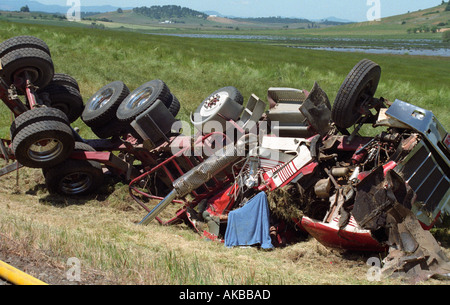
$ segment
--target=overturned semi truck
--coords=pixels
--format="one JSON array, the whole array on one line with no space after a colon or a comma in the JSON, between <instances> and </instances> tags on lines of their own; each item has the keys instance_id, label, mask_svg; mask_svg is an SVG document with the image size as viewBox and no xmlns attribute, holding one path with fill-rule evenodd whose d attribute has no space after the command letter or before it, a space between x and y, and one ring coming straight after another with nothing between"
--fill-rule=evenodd
<instances>
[{"instance_id":1,"label":"overturned semi truck","mask_svg":"<svg viewBox=\"0 0 450 305\"><path fill-rule=\"evenodd\" d=\"M203 100L191 115L191 125L197 132L193 135L183 135L183 127L176 118L181 103L163 80L151 80L131 92L123 82L116 81L104 86L83 105L79 87L75 79L68 75L55 73L50 51L46 43L32 36L18 36L0 43L0 97L14 115L10 139L0 140L0 155L7 161L16 161L0 170L3 175L24 166L42 169L49 191L69 196L93 193L102 184L105 172L129 183L130 196L146 210L147 214L140 223L146 225L154 221L167 225L183 222L208 239L223 241L227 245L262 244L266 247L281 246L296 241L299 234L309 234L328 247L361 251L392 251L390 271L405 265L428 266L427 271L414 269L421 277L433 272L445 273L448 262L428 230L442 217L450 212L449 176L450 136L432 112L397 99L392 102L382 97L375 97L381 74L380 66L367 58L356 64L345 79L332 106L326 94L316 82L310 90L274 87L268 88L267 103L255 95L250 96L245 107L243 95L234 87L222 87ZM80 117L99 139L83 139L70 125ZM360 135L363 125L385 128L376 135Z\"/></svg>"}]
</instances>

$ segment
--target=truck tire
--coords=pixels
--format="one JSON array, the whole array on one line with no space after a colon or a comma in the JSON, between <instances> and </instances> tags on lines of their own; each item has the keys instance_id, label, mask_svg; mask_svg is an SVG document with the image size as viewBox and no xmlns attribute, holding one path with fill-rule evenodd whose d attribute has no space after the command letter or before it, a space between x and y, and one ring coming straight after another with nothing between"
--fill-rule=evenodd
<instances>
[{"instance_id":1,"label":"truck tire","mask_svg":"<svg viewBox=\"0 0 450 305\"><path fill-rule=\"evenodd\" d=\"M341 86L338 92L332 108L332 113L331 117L337 127L345 129L351 127L362 115L359 108L364 100L369 97L373 97L376 91L381 75L381 69L379 65L368 59L364 59L359 62L349 73Z\"/></svg>"},{"instance_id":2,"label":"truck tire","mask_svg":"<svg viewBox=\"0 0 450 305\"><path fill-rule=\"evenodd\" d=\"M73 151L75 142L72 130L69 125L63 122L49 118L51 119L38 121L31 124L26 124L15 136L12 142L12 148L15 156L18 162L25 166L33 168L44 168L54 166L65 160Z\"/></svg>"},{"instance_id":3,"label":"truck tire","mask_svg":"<svg viewBox=\"0 0 450 305\"><path fill-rule=\"evenodd\" d=\"M31 83L35 86L42 88L48 85L54 77L54 68L52 60L49 54L40 49L32 48L21 48L7 53L1 58L2 69L0 70L0 74L9 87L14 81L15 75L22 75L27 71L30 78Z\"/></svg>"},{"instance_id":4,"label":"truck tire","mask_svg":"<svg viewBox=\"0 0 450 305\"><path fill-rule=\"evenodd\" d=\"M55 108L45 107L41 107L39 108L34 108L23 113L16 118L11 125L10 129L11 139L14 140L16 134L20 131L25 127L36 122L49 120L58 121L62 122L69 125L69 122L66 114L60 110Z\"/></svg>"},{"instance_id":5,"label":"truck tire","mask_svg":"<svg viewBox=\"0 0 450 305\"><path fill-rule=\"evenodd\" d=\"M175 117L176 117L181 107L181 105L179 101L176 96L172 94L172 101L168 109L171 114Z\"/></svg>"},{"instance_id":6,"label":"truck tire","mask_svg":"<svg viewBox=\"0 0 450 305\"><path fill-rule=\"evenodd\" d=\"M58 194L66 196L88 195L94 193L103 183L104 177L100 162L85 160L68 159L53 167L46 170L45 177L48 191L53 194Z\"/></svg>"},{"instance_id":7,"label":"truck tire","mask_svg":"<svg viewBox=\"0 0 450 305\"><path fill-rule=\"evenodd\" d=\"M241 93L237 88L232 86L227 86L229 87L224 87L217 90L210 94L201 104L202 105L206 102L210 100L210 98L216 95L224 94L228 96L229 98L242 105L243 103L243 97Z\"/></svg>"},{"instance_id":8,"label":"truck tire","mask_svg":"<svg viewBox=\"0 0 450 305\"><path fill-rule=\"evenodd\" d=\"M85 151L94 152L96 151L93 147L86 143L82 142L75 142L73 151L76 152ZM42 172L44 176L45 177L47 173L51 168L42 168Z\"/></svg>"},{"instance_id":9,"label":"truck tire","mask_svg":"<svg viewBox=\"0 0 450 305\"><path fill-rule=\"evenodd\" d=\"M0 43L0 58L6 54L10 52L18 49L27 48L34 48L39 49L45 52L51 56L49 48L45 42L38 38L33 36L17 36L6 40Z\"/></svg>"},{"instance_id":10,"label":"truck tire","mask_svg":"<svg viewBox=\"0 0 450 305\"><path fill-rule=\"evenodd\" d=\"M71 87L77 90L78 91L80 91L80 88L78 83L76 79L71 76L67 74L61 73L55 73L51 82L50 85L52 84L63 85Z\"/></svg>"},{"instance_id":11,"label":"truck tire","mask_svg":"<svg viewBox=\"0 0 450 305\"><path fill-rule=\"evenodd\" d=\"M99 138L101 139L105 139L117 136L117 137L122 135L123 134L127 134L132 129L130 125L119 121L117 119L113 119L104 125L96 127L91 127L92 132Z\"/></svg>"},{"instance_id":12,"label":"truck tire","mask_svg":"<svg viewBox=\"0 0 450 305\"><path fill-rule=\"evenodd\" d=\"M74 151L85 151L94 152L96 151L93 147L86 143L82 142L75 142L74 147Z\"/></svg>"},{"instance_id":13,"label":"truck tire","mask_svg":"<svg viewBox=\"0 0 450 305\"><path fill-rule=\"evenodd\" d=\"M196 113L203 117L208 117L216 113L215 108L220 109L220 102L223 98L227 98L227 97L241 105L243 104L243 97L237 88L230 86L216 90L205 99L202 102L197 108L195 112ZM216 97L219 103L212 105L208 107L208 103L211 103L212 99Z\"/></svg>"},{"instance_id":14,"label":"truck tire","mask_svg":"<svg viewBox=\"0 0 450 305\"><path fill-rule=\"evenodd\" d=\"M71 86L63 84L57 84L52 81L51 83L42 90L40 90L39 97L45 101L48 96L48 105L47 106L58 109L65 113L70 123L76 121L80 116L84 109L84 105L82 97L79 91ZM45 93L47 96L44 96Z\"/></svg>"},{"instance_id":15,"label":"truck tire","mask_svg":"<svg viewBox=\"0 0 450 305\"><path fill-rule=\"evenodd\" d=\"M212 120L219 120L223 117L227 119L237 120L242 112L243 97L239 90L231 85L227 87L224 87L215 91L206 98L202 102L197 108L191 116L191 121L197 128L206 122Z\"/></svg>"},{"instance_id":16,"label":"truck tire","mask_svg":"<svg viewBox=\"0 0 450 305\"><path fill-rule=\"evenodd\" d=\"M122 102L130 93L129 88L121 81L116 81L106 85L96 92L88 101L81 116L83 121L90 127L100 127L110 122L111 120L116 119L116 115L117 109Z\"/></svg>"},{"instance_id":17,"label":"truck tire","mask_svg":"<svg viewBox=\"0 0 450 305\"><path fill-rule=\"evenodd\" d=\"M135 118L146 110L158 100L158 99L162 101L165 106L169 108L171 104L173 99L169 89L165 83L161 80L153 80L144 84L129 94L127 98L120 104L117 110L117 118L121 121L128 123L131 123Z\"/></svg>"}]
</instances>

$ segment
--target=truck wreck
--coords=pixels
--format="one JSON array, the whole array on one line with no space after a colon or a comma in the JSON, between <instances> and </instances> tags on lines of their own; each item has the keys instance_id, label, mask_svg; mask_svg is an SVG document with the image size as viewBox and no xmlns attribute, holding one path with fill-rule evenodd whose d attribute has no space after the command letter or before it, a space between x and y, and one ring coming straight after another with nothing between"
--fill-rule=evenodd
<instances>
[{"instance_id":1,"label":"truck wreck","mask_svg":"<svg viewBox=\"0 0 450 305\"><path fill-rule=\"evenodd\" d=\"M148 214L139 222L145 226L155 221L163 225L186 223L203 237L224 243L227 247L257 245L265 249L284 246L298 241L300 236L309 235L327 247L349 251L389 252L381 271L384 276L405 275L416 281L435 275L449 276L450 263L429 230L443 217L450 213L450 135L431 112L397 99L393 102L375 95L381 75L381 67L367 58L356 64L344 81L332 106L326 94L316 82L310 91L291 88L269 87L266 103L253 93L244 108L242 95L236 87L221 87L205 99L191 115L191 124L184 125L176 119L181 103L162 80L152 80L131 92L121 80L105 85L83 106L78 85L70 76L55 73L49 50L45 43L33 37L19 36L1 43L0 97L16 117L11 127L11 139L0 140L0 156L16 162L1 169L2 176L22 166L42 168L49 191L66 196L83 195L94 192L103 182L103 174L107 172L128 183L130 195ZM79 116L99 139L82 139L70 125ZM364 125L382 128L366 136L359 135ZM192 126L196 131L195 135L182 134Z\"/></svg>"},{"instance_id":2,"label":"truck wreck","mask_svg":"<svg viewBox=\"0 0 450 305\"><path fill-rule=\"evenodd\" d=\"M373 98L381 69L374 63L364 59L355 66L339 92L335 104L332 110L326 94L315 84L310 92L286 88L270 88L268 96L272 106L261 118L260 122L282 117L288 118L273 129L279 132L278 136L266 135L240 158L233 154L226 160L224 150L219 153L226 161L222 164L215 155L204 162L238 168L238 172L219 195L214 195L198 204L187 203L185 210L186 220L200 233L212 239L223 239L225 245L247 245L259 240L263 248L283 245L294 239L296 230L305 231L327 247L360 251L386 251L404 254L402 259L395 255L387 256L386 270L393 271L392 262L397 261L398 272L413 273L419 278L435 273L448 274L450 269L447 259L428 230L449 210L449 179L446 174L449 164L448 134L432 113L399 100L392 103L382 98ZM261 204L261 192L266 194L265 204L270 211L270 219L263 213L259 213L264 220L254 219L255 211L242 216L243 225L230 221L230 217L248 205ZM357 133L363 124L386 127L385 131L373 137L361 136ZM209 180L219 172L211 166L199 181L181 193L182 197ZM178 193L180 181L185 184L193 177L189 173L172 183ZM154 208L140 224L147 224L158 216L159 210ZM339 117L341 113L353 113L352 124ZM178 197L172 192L160 205ZM263 234L258 238L246 236L249 231ZM278 151L277 159L270 159L272 148ZM352 125L357 125L351 134L345 129ZM193 171L202 171L205 165L199 164ZM294 116L300 124L289 124ZM352 78L355 73L360 74L356 82ZM267 245L268 236L272 241L272 245Z\"/></svg>"}]
</instances>

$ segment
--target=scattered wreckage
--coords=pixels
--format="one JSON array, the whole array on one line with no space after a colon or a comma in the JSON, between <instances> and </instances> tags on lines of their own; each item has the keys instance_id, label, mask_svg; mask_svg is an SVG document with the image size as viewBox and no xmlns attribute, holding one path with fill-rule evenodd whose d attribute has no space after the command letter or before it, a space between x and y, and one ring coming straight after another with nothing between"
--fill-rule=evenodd
<instances>
[{"instance_id":1,"label":"scattered wreckage","mask_svg":"<svg viewBox=\"0 0 450 305\"><path fill-rule=\"evenodd\" d=\"M405 272L419 280L436 273L449 274L450 266L446 257L428 230L445 214L450 212L449 197L449 135L431 112L398 100L392 103L382 98L374 98L381 71L378 65L369 60L362 60L350 72L338 93L332 109L324 91L316 83L310 92L288 88L272 88L268 89L269 110L263 113L260 99L252 95L242 116L227 117L237 124L238 139L224 147L172 183L173 189L152 209L140 223L146 225L155 219L164 225L185 221L200 233L211 239L223 239L226 246L258 244L265 249L295 241L296 231L305 231L327 247L360 251L390 251L384 272ZM386 127L385 131L373 137L361 137L358 133L363 124ZM157 216L177 200L181 206L167 222ZM151 195L138 187L137 180L130 184L132 196L144 206L135 192L151 199ZM254 133L240 132L239 127L247 125L251 121ZM223 185L222 192L208 191L209 183L215 187ZM261 116L257 121L248 118L256 113ZM197 196L204 190L210 197ZM260 132L269 126L272 133ZM346 128L356 126L350 134ZM246 153L239 155L238 150Z\"/></svg>"},{"instance_id":2,"label":"scattered wreckage","mask_svg":"<svg viewBox=\"0 0 450 305\"><path fill-rule=\"evenodd\" d=\"M83 106L77 83L69 75L55 73L49 49L41 40L28 36L19 36L0 43L0 97L16 117L11 127L11 140L0 140L1 155L5 159L18 161L3 168L0 174L5 174L23 166L42 168L49 191L67 195L81 195L93 192L102 184L105 171L129 183L130 196L148 212L139 224L146 225L155 220L164 226L185 222L205 238L224 242L226 246L253 245L270 248L296 242L299 235L307 233L327 247L357 251L389 251L382 271L387 274L404 272L415 279L423 279L435 274L450 274L450 263L429 231L442 216L450 212L449 168L450 162L450 136L431 112L399 100L391 102L375 94L381 74L380 66L367 59L360 61L350 72L339 90L332 107L325 93L316 82L310 91L288 88L268 88L268 105L254 94L244 107L242 94L234 87L224 87L209 95L191 115L191 125L175 119L181 104L163 81L154 79L131 92L122 81L117 81L104 86ZM69 124L80 117L100 139L82 139ZM386 129L375 136L360 136L359 132L365 124ZM196 135L188 134L193 125Z\"/></svg>"}]
</instances>

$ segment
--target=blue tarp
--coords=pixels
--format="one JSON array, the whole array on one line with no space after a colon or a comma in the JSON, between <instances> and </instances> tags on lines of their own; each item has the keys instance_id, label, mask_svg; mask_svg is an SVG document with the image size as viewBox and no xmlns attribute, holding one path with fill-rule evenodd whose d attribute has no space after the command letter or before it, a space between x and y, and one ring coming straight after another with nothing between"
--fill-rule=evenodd
<instances>
[{"instance_id":1,"label":"blue tarp","mask_svg":"<svg viewBox=\"0 0 450 305\"><path fill-rule=\"evenodd\" d=\"M269 210L267 197L264 192L261 192L254 197L243 207L230 212L229 215L228 222L225 234L225 247L242 246L260 244L263 249L269 249L273 247L269 233Z\"/></svg>"}]
</instances>

